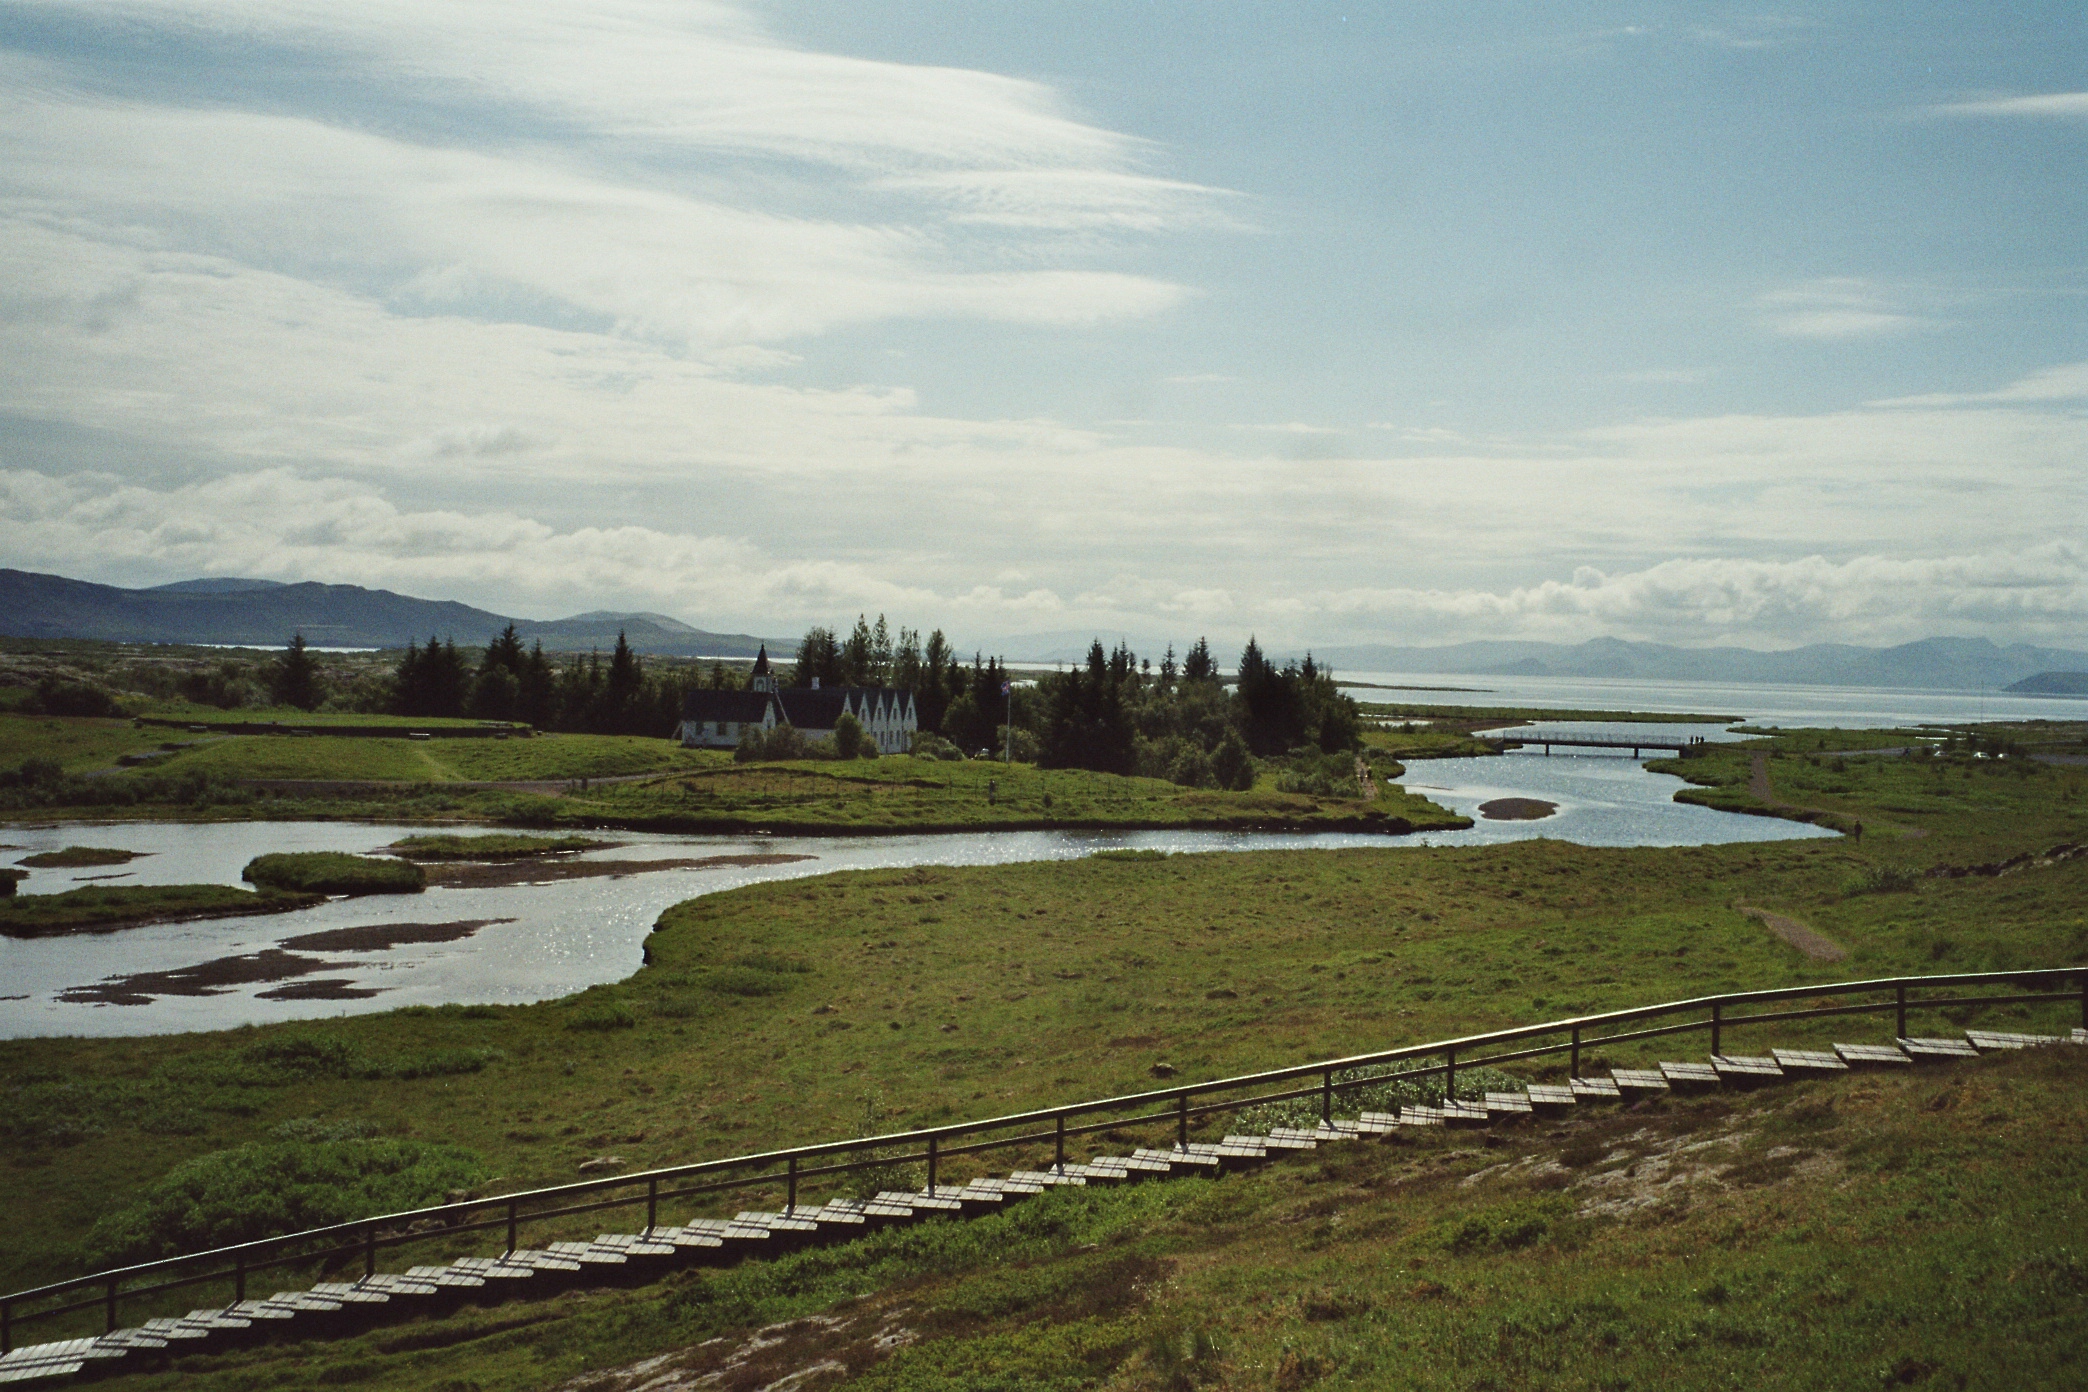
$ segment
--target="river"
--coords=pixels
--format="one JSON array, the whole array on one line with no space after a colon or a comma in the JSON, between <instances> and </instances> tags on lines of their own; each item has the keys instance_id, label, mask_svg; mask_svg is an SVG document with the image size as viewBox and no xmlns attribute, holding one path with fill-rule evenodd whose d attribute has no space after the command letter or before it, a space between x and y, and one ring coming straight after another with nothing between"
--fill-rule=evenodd
<instances>
[{"instance_id":1,"label":"river","mask_svg":"<svg viewBox=\"0 0 2088 1392\"><path fill-rule=\"evenodd\" d=\"M1557 812L1539 821L1478 820L1471 830L1392 837L1337 833L1027 832L868 837L686 836L609 832L620 848L587 852L585 860L680 860L760 856L764 861L486 888L436 887L418 895L342 899L296 913L158 925L112 933L29 940L0 939L0 1035L144 1035L445 1003L515 1004L549 999L629 976L640 965L643 940L664 908L686 899L762 881L848 870L1071 859L1118 847L1199 854L1262 849L1369 847L1393 854L1420 847L1488 844L1541 836L1599 846L1687 845L1831 836L1801 823L1725 814L1671 800L1681 782L1618 756L1519 755L1430 761L1411 767L1407 786L1470 817L1493 798L1518 797L1553 803ZM240 869L266 851L325 850L369 852L425 827L310 822L142 823L0 829L12 847L0 861L77 843L144 853L120 868L31 870L21 893L55 893L80 884L239 883ZM118 977L176 973L111 989Z\"/></svg>"}]
</instances>

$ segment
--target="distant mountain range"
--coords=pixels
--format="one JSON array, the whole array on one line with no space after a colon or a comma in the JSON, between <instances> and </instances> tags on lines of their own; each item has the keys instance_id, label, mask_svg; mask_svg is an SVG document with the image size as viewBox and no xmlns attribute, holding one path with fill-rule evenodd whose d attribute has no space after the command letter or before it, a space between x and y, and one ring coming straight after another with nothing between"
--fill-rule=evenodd
<instances>
[{"instance_id":1,"label":"distant mountain range","mask_svg":"<svg viewBox=\"0 0 2088 1392\"><path fill-rule=\"evenodd\" d=\"M621 629L635 650L651 655L752 657L764 641L787 656L795 651L795 641L706 632L661 614L596 611L553 621L514 619L454 602L429 600L349 585L295 584L225 577L192 580L146 589L127 589L11 569L0 569L0 633L6 636L188 644L227 644L279 647L300 631L313 646L349 648L398 647L436 635L463 645L483 645L512 621L526 643L542 642L547 651L574 652L612 648Z\"/></svg>"},{"instance_id":2,"label":"distant mountain range","mask_svg":"<svg viewBox=\"0 0 2088 1392\"><path fill-rule=\"evenodd\" d=\"M2088 652L2015 645L2001 647L1985 639L1933 638L1886 648L1827 643L1771 652L1734 647L1691 648L1602 638L1575 645L1511 641L1472 642L1443 647L1337 646L1315 654L1341 672L1435 673L1474 676L1555 676L1770 684L1978 690L2002 688L2045 673L2088 671Z\"/></svg>"},{"instance_id":3,"label":"distant mountain range","mask_svg":"<svg viewBox=\"0 0 2088 1392\"><path fill-rule=\"evenodd\" d=\"M765 640L773 655L788 661L797 640L708 632L658 613L594 611L552 621L514 619L454 602L429 600L354 586L211 577L140 589L128 589L0 568L0 635L276 647L299 631L319 647L397 647L435 635L481 646L512 621L524 639L556 652L608 650L621 629L640 653L671 656L751 657ZM1738 647L1690 648L1606 638L1572 645L1522 641L1482 641L1435 647L1348 645L1315 649L1317 658L1348 677L1366 673L1623 678L1733 683L1981 690L2008 688L2025 694L2080 695L2088 683L2088 652L1993 643L1984 639L1934 638L1887 648L1826 643L1771 653ZM1083 660L1095 633L1068 630L1002 639L982 646L1023 663ZM1106 647L1128 638L1140 655L1157 661L1167 644L1144 635L1101 634ZM1238 654L1228 648L1218 655L1229 670Z\"/></svg>"}]
</instances>

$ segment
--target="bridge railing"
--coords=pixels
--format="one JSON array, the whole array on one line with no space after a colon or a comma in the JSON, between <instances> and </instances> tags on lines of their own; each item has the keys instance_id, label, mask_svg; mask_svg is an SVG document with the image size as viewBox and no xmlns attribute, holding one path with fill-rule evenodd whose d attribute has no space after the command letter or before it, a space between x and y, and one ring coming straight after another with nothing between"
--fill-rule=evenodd
<instances>
[{"instance_id":1,"label":"bridge railing","mask_svg":"<svg viewBox=\"0 0 2088 1392\"><path fill-rule=\"evenodd\" d=\"M1814 984L1676 1000L977 1120L742 1155L392 1213L94 1273L0 1297L0 1353L13 1348L19 1326L99 1309L108 1330L117 1329L122 1305L197 1286L230 1286L237 1301L262 1274L297 1266L378 1273L381 1253L482 1231L503 1234L507 1251L518 1250L524 1229L585 1214L644 1209L646 1230L660 1227L661 1206L755 1188L783 1192L787 1209L796 1209L800 1187L875 1167L921 1165L932 1194L948 1160L1002 1150L1051 1148L1054 1165L1065 1165L1067 1143L1082 1136L1140 1126L1168 1125L1176 1145L1186 1145L1197 1121L1257 1105L1316 1098L1322 1119L1331 1119L1338 1096L1388 1081L1387 1067L1402 1081L1441 1077L1444 1095L1455 1095L1457 1070L1565 1055L1570 1076L1579 1076L1582 1054L1602 1047L1690 1033L1708 1035L1712 1053L1721 1053L1729 1032L1759 1025L1850 1015L1891 1014L1897 1037L1907 1037L1910 1015L1951 1008L1974 1010L2020 1004L2076 1002L2088 1029L2088 965L2052 969L1917 976Z\"/></svg>"}]
</instances>

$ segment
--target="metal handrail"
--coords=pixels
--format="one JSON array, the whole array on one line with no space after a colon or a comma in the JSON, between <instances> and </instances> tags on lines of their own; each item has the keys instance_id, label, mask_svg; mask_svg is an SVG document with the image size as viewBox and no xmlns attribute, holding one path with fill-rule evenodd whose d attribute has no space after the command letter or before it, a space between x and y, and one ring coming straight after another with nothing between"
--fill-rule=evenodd
<instances>
[{"instance_id":1,"label":"metal handrail","mask_svg":"<svg viewBox=\"0 0 2088 1392\"><path fill-rule=\"evenodd\" d=\"M506 1226L511 1251L521 1223L644 1203L653 1228L659 1200L768 1184L787 1184L793 1209L799 1180L925 1158L931 1194L940 1157L1057 1140L1062 1164L1065 1137L1173 1121L1183 1142L1191 1119L1268 1102L1319 1095L1329 1116L1334 1094L1385 1080L1382 1076L1339 1078L1360 1069L1441 1055L1442 1063L1403 1071L1401 1079L1446 1074L1446 1096L1455 1091L1455 1069L1570 1052L1576 1077L1583 1049L1698 1030L1710 1032L1716 1053L1723 1030L1750 1024L1848 1014L1896 1012L1898 1034L1905 1036L1908 1010L2080 999L2083 1027L2088 1029L2088 965L2059 968L1882 978L1719 994L1616 1010L984 1119L741 1155L386 1214L93 1273L0 1296L0 1353L12 1348L14 1324L104 1305L113 1330L117 1301L213 1280L232 1279L241 1300L247 1275L273 1267L360 1254L373 1275L377 1250L480 1229ZM1893 998L1879 1003L1733 1015L1731 1007L1885 991ZM1909 991L1963 986L2052 985L2073 979L2075 989L1988 996L1913 999ZM1318 1086L1193 1105L1194 1097L1256 1090L1312 1076ZM1590 1033L1617 1025L1702 1011L1705 1018L1603 1034ZM16 1305L91 1290L95 1297L17 1315ZM219 1268L129 1290L126 1281L209 1264ZM1564 1034L1570 1041L1486 1054L1476 1051ZM1019 1134L948 1148L942 1142L1012 1128ZM801 1161L895 1150L904 1151L804 1168ZM754 1172L663 1192L663 1182ZM585 1196L638 1186L644 1191L624 1198L575 1202ZM1122 1111L1141 1114L1070 1126L1073 1119ZM554 1207L523 1213L524 1205L555 1201ZM401 1230L433 1221L441 1229Z\"/></svg>"}]
</instances>

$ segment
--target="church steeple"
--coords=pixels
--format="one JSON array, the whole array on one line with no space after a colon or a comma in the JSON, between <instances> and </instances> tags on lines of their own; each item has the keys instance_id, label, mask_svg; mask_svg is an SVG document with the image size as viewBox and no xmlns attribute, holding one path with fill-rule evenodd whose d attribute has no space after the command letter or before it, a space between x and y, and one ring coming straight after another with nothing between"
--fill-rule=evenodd
<instances>
[{"instance_id":1,"label":"church steeple","mask_svg":"<svg viewBox=\"0 0 2088 1392\"><path fill-rule=\"evenodd\" d=\"M764 643L760 648L750 677L749 690L755 692L775 694L776 686Z\"/></svg>"}]
</instances>

